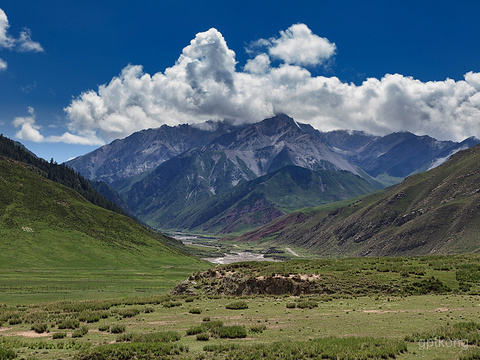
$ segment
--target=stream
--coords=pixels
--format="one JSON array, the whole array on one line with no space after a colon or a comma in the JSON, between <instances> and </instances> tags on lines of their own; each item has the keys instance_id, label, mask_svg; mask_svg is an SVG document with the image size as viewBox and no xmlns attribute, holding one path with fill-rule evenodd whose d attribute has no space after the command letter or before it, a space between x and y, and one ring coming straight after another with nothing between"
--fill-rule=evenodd
<instances>
[{"instance_id":1,"label":"stream","mask_svg":"<svg viewBox=\"0 0 480 360\"><path fill-rule=\"evenodd\" d=\"M215 264L228 264L237 262L250 261L268 261L272 262L279 261L272 258L265 258L264 254L248 252L244 251L238 251L234 252L226 253L222 257L210 258L201 258ZM218 248L215 246L199 244L194 241L198 237L192 236L188 236L177 234L175 234L175 238L181 241L185 245L192 245L213 248Z\"/></svg>"}]
</instances>

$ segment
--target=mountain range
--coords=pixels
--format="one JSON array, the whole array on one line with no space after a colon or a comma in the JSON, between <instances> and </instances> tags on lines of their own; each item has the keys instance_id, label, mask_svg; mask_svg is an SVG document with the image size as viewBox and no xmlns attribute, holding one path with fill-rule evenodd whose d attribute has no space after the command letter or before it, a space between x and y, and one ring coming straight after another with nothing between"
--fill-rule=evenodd
<instances>
[{"instance_id":1,"label":"mountain range","mask_svg":"<svg viewBox=\"0 0 480 360\"><path fill-rule=\"evenodd\" d=\"M480 144L454 155L442 165L426 172L410 176L400 184L390 189L374 193L360 200L353 201L347 206L342 205L337 208L331 203L328 209L320 207L282 217L263 227L240 237L238 241L255 241L269 237L273 243L308 248L312 252L324 256L366 256L442 254L480 251L478 236L480 230Z\"/></svg>"},{"instance_id":2,"label":"mountain range","mask_svg":"<svg viewBox=\"0 0 480 360\"><path fill-rule=\"evenodd\" d=\"M354 131L321 132L306 124L299 123L286 115L279 115L253 124L235 125L228 122L209 122L199 125L164 126L139 132L66 163L89 179L106 181L121 197L121 206L152 227L163 230L203 231L221 233L242 231L261 225L295 209L362 195L403 180L408 175L437 166L459 150L478 144L478 139L470 138L460 143L449 141L439 141L427 136L419 136L409 133L395 133L381 137Z\"/></svg>"}]
</instances>

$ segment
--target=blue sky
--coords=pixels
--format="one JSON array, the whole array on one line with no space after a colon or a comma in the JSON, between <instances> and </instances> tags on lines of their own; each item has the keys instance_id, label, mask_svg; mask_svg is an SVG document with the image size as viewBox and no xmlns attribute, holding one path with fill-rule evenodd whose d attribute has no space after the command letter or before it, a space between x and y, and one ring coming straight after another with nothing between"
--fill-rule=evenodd
<instances>
[{"instance_id":1,"label":"blue sky","mask_svg":"<svg viewBox=\"0 0 480 360\"><path fill-rule=\"evenodd\" d=\"M480 4L476 1L230 1L145 0L139 1L62 1L8 0L0 4L8 23L0 22L0 127L3 134L22 142L40 156L61 162L140 129L168 124L193 123L211 119L233 118L239 121L258 121L276 112L285 112L302 122L308 122L322 130L340 128L357 129L379 134L405 130L445 139L460 140L471 135L480 136L480 23L478 19Z\"/></svg>"}]
</instances>

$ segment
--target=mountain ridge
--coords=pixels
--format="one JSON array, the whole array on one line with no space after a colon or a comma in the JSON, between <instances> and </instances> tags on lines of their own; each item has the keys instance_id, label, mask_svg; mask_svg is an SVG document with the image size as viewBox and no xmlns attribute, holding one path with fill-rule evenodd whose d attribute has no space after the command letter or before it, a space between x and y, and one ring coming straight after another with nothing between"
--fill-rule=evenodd
<instances>
[{"instance_id":1,"label":"mountain ridge","mask_svg":"<svg viewBox=\"0 0 480 360\"><path fill-rule=\"evenodd\" d=\"M456 153L442 165L426 172L408 177L400 184L388 190L370 195L345 207L341 207L332 211L312 210L301 215L295 213L238 238L239 241L251 241L268 236L276 243L302 246L308 248L322 256L368 256L442 254L464 252L479 252L480 211L480 144L475 147Z\"/></svg>"},{"instance_id":2,"label":"mountain ridge","mask_svg":"<svg viewBox=\"0 0 480 360\"><path fill-rule=\"evenodd\" d=\"M112 143L122 157L105 158L103 164L110 162L116 166L106 166L112 172L122 164L134 165L139 172L135 176L125 177L129 170L117 173L104 173L106 181L117 179L109 184L121 195L124 202L123 207L144 222L158 229L170 228L174 222L176 229L189 228L187 224L180 224L172 219L188 218L187 208L198 213L197 204L207 203L214 197L226 199L223 195L235 187L289 166L297 166L313 171L347 171L366 180L373 186L372 190L399 182L407 176L439 165L451 155L463 148L475 145L480 140L471 138L459 143L448 141L439 141L427 136L420 136L407 132L394 133L384 136L373 136L360 131L339 130L330 132L321 132L306 124L298 123L288 115L280 114L259 122L235 127L230 123L207 123L206 127L213 126L212 130L196 129L188 125L146 130ZM159 164L141 162L148 158L147 153L152 155ZM202 134L196 142L185 134ZM299 207L311 206L309 199L305 198L303 203L298 203ZM261 208L269 208L268 201L260 200ZM278 215L284 211L275 205L276 210L270 213ZM78 160L84 163L90 154ZM162 151L173 147L176 152ZM174 141L186 141L180 145ZM109 147L105 146L97 154ZM75 160L69 164L76 166Z\"/></svg>"}]
</instances>

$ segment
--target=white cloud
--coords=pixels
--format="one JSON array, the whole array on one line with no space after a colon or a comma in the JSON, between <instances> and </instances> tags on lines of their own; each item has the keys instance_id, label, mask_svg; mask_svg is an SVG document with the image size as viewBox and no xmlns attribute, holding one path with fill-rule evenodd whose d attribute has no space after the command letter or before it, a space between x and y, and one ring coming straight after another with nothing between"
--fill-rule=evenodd
<instances>
[{"instance_id":1,"label":"white cloud","mask_svg":"<svg viewBox=\"0 0 480 360\"><path fill-rule=\"evenodd\" d=\"M263 75L261 74L266 74L270 69L270 59L267 54L259 54L253 59L247 60L247 62L244 68L245 71L254 74Z\"/></svg>"},{"instance_id":2,"label":"white cloud","mask_svg":"<svg viewBox=\"0 0 480 360\"><path fill-rule=\"evenodd\" d=\"M284 31L280 31L280 38L274 38L267 40L262 39L256 44L267 46L269 54L273 57L284 61L284 63L302 66L313 66L321 64L334 55L336 50L336 45L325 38L320 37L316 35L304 24L295 24Z\"/></svg>"},{"instance_id":3,"label":"white cloud","mask_svg":"<svg viewBox=\"0 0 480 360\"><path fill-rule=\"evenodd\" d=\"M33 108L29 107L28 110L29 116L23 117L18 117L14 119L13 124L16 128L20 128L20 130L16 133L16 137L20 139L29 141L38 142L42 142L45 140L43 135L41 135L39 131L40 127L35 124L35 120L36 116Z\"/></svg>"},{"instance_id":4,"label":"white cloud","mask_svg":"<svg viewBox=\"0 0 480 360\"><path fill-rule=\"evenodd\" d=\"M17 41L18 43L17 47L19 52L44 52L44 50L41 44L32 40L31 37L31 30L28 28L24 28L24 30L20 33L20 37Z\"/></svg>"},{"instance_id":5,"label":"white cloud","mask_svg":"<svg viewBox=\"0 0 480 360\"><path fill-rule=\"evenodd\" d=\"M0 72L7 69L7 62L0 58Z\"/></svg>"},{"instance_id":6,"label":"white cloud","mask_svg":"<svg viewBox=\"0 0 480 360\"><path fill-rule=\"evenodd\" d=\"M0 48L11 48L14 46L15 40L8 34L8 30L10 26L9 23L8 19L4 11L0 8Z\"/></svg>"},{"instance_id":7,"label":"white cloud","mask_svg":"<svg viewBox=\"0 0 480 360\"><path fill-rule=\"evenodd\" d=\"M50 142L54 143L61 142L72 144L91 145L102 145L105 143L96 137L94 133L87 137L83 137L66 132L60 136L50 136L46 137L40 133L41 128L42 127L36 124L36 115L33 108L29 106L28 110L29 116L23 117L16 117L12 123L15 128L20 128L15 135L18 139L35 142Z\"/></svg>"},{"instance_id":8,"label":"white cloud","mask_svg":"<svg viewBox=\"0 0 480 360\"><path fill-rule=\"evenodd\" d=\"M269 49L269 54L263 52L247 62L241 72L236 69L235 53L229 49L221 33L214 28L198 34L182 52L175 64L164 71L153 74L144 73L141 66L129 65L123 69L119 75L97 89L84 92L65 108L69 120L68 127L69 133L97 141L101 139L108 141L125 136L142 129L161 126L162 124L197 123L207 120L235 119L240 122L254 122L281 112L286 113L301 122L309 123L321 130L346 129L356 129L378 134L407 130L420 134L427 134L437 138L459 140L472 135L480 137L480 73L467 72L463 81L452 80L424 82L398 74L387 74L380 79L369 78L360 85L344 83L335 77L313 76L303 65L319 64L333 54L335 49L332 43L329 50L320 51L320 37L311 33L305 25L297 24L282 32L280 38L261 41ZM270 59L272 47L285 62L277 66L272 65ZM299 53L305 50L295 58L290 50L296 48ZM308 51L309 43L313 49Z\"/></svg>"},{"instance_id":9,"label":"white cloud","mask_svg":"<svg viewBox=\"0 0 480 360\"><path fill-rule=\"evenodd\" d=\"M5 12L0 7L0 49L4 48L12 50L16 50L20 52L45 52L41 44L31 39L31 31L29 28L25 28L21 31L18 39L16 39L9 34L8 30L10 26L8 18Z\"/></svg>"}]
</instances>

